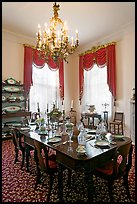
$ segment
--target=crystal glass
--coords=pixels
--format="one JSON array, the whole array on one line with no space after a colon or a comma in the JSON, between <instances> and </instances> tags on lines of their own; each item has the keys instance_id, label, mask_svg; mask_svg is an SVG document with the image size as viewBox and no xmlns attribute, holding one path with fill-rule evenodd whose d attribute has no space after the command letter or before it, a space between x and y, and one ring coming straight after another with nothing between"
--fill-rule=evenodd
<instances>
[{"instance_id":1,"label":"crystal glass","mask_svg":"<svg viewBox=\"0 0 137 204\"><path fill-rule=\"evenodd\" d=\"M79 131L80 131L85 128L84 127L84 126L82 122L80 121L78 122L77 122L76 126Z\"/></svg>"},{"instance_id":2,"label":"crystal glass","mask_svg":"<svg viewBox=\"0 0 137 204\"><path fill-rule=\"evenodd\" d=\"M67 130L67 131L69 138L68 142L71 143L73 142L71 138L72 138L73 134L73 130Z\"/></svg>"},{"instance_id":3,"label":"crystal glass","mask_svg":"<svg viewBox=\"0 0 137 204\"><path fill-rule=\"evenodd\" d=\"M70 122L70 120L68 120L68 121L65 125L66 129L66 131L68 134L69 138L68 142L73 142L71 138L72 138L73 134L73 130L74 124Z\"/></svg>"}]
</instances>

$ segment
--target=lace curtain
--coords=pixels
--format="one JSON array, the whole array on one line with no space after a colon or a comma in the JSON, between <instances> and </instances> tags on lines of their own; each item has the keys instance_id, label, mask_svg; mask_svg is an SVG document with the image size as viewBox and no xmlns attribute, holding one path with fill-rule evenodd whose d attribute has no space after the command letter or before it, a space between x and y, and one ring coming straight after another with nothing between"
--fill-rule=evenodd
<instances>
[{"instance_id":1,"label":"lace curtain","mask_svg":"<svg viewBox=\"0 0 137 204\"><path fill-rule=\"evenodd\" d=\"M83 96L83 95L84 77L84 70L86 70L88 71L92 69L94 65L95 64L96 64L101 68L105 66L107 66L107 81L110 92L111 92L114 99L115 101L116 99L116 68L115 49L115 42L111 42L113 43L108 43L108 44L96 47L93 47L93 49L88 51L83 54L82 53L79 57L79 96L80 104Z\"/></svg>"},{"instance_id":2,"label":"lace curtain","mask_svg":"<svg viewBox=\"0 0 137 204\"><path fill-rule=\"evenodd\" d=\"M33 84L30 89L29 98L30 111L34 112L37 111L38 107L39 106L41 114L42 115L44 116L46 111L48 107L49 111L52 109L53 105L53 103L60 109L62 108L62 104L60 96L59 87L59 70L54 70L49 68L47 64L42 68L40 68L34 64L32 66L32 76Z\"/></svg>"},{"instance_id":3,"label":"lace curtain","mask_svg":"<svg viewBox=\"0 0 137 204\"><path fill-rule=\"evenodd\" d=\"M82 112L87 112L89 105L95 105L95 108L97 113L102 115L102 119L103 117L103 111L105 111L104 103L105 104L110 104L106 106L106 111L108 111L108 115L110 119L111 118L112 112L112 95L109 89L107 82L107 67L99 68L95 63L92 69L88 71L84 70L84 82L83 91L83 95L81 103L82 108Z\"/></svg>"}]
</instances>

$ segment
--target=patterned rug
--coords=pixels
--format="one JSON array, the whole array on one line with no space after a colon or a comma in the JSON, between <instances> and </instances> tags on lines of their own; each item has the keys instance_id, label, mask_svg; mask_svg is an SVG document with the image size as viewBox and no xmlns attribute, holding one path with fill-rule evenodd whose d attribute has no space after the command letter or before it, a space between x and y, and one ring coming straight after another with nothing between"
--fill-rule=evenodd
<instances>
[{"instance_id":1,"label":"patterned rug","mask_svg":"<svg viewBox=\"0 0 137 204\"><path fill-rule=\"evenodd\" d=\"M47 198L48 186L48 178L45 182L43 187L41 184L38 185L37 190L34 190L35 181L36 177L36 168L35 163L33 157L33 152L31 153L30 164L30 172L26 172L25 167L21 170L21 155L19 155L19 161L14 165L14 146L11 140L3 140L2 143L2 202L46 202ZM87 186L83 179L84 175L82 173L78 173L72 172L72 185L71 190L67 185L67 170L65 170L63 174L63 194L64 202L74 202L81 201L82 203L87 202ZM129 185L131 197L131 201L127 197L124 186L122 188L122 181L115 181L113 193L115 202L130 202L130 203L135 202L135 148L134 146L133 155L133 163L132 168L129 175ZM110 202L108 193L107 182L101 179L93 177L94 184L95 188L95 192L93 196L93 202ZM50 198L50 202L57 202L57 174L55 178L51 196Z\"/></svg>"}]
</instances>

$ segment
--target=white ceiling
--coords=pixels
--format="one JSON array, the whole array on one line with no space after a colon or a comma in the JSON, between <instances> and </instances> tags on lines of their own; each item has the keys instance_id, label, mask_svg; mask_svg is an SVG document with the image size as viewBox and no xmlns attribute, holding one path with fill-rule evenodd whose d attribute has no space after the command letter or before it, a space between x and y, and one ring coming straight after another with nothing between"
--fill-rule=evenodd
<instances>
[{"instance_id":1,"label":"white ceiling","mask_svg":"<svg viewBox=\"0 0 137 204\"><path fill-rule=\"evenodd\" d=\"M81 46L89 42L93 42L97 40L105 37L114 33L123 28L131 23L135 22L135 2L58 2L60 5L59 17L64 21L66 21L68 26L69 32L69 36L75 36L75 30L78 29L79 35L79 40ZM34 38L36 37L37 28L38 24L44 27L45 22L49 24L49 20L53 15L53 7L52 9L53 2L2 2L2 29L6 30L23 35Z\"/></svg>"}]
</instances>

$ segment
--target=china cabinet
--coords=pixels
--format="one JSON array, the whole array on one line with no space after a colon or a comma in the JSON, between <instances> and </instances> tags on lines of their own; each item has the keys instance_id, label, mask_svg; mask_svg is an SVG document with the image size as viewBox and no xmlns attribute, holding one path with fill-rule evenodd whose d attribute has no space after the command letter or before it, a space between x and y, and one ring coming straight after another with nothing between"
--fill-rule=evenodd
<instances>
[{"instance_id":1,"label":"china cabinet","mask_svg":"<svg viewBox=\"0 0 137 204\"><path fill-rule=\"evenodd\" d=\"M2 132L5 138L5 132L9 134L10 136L10 127L13 125L21 125L23 122L24 118L30 116L30 112L28 110L28 97L25 95L23 83L22 85L20 81L16 81L16 80L12 78L8 78L2 82Z\"/></svg>"}]
</instances>

